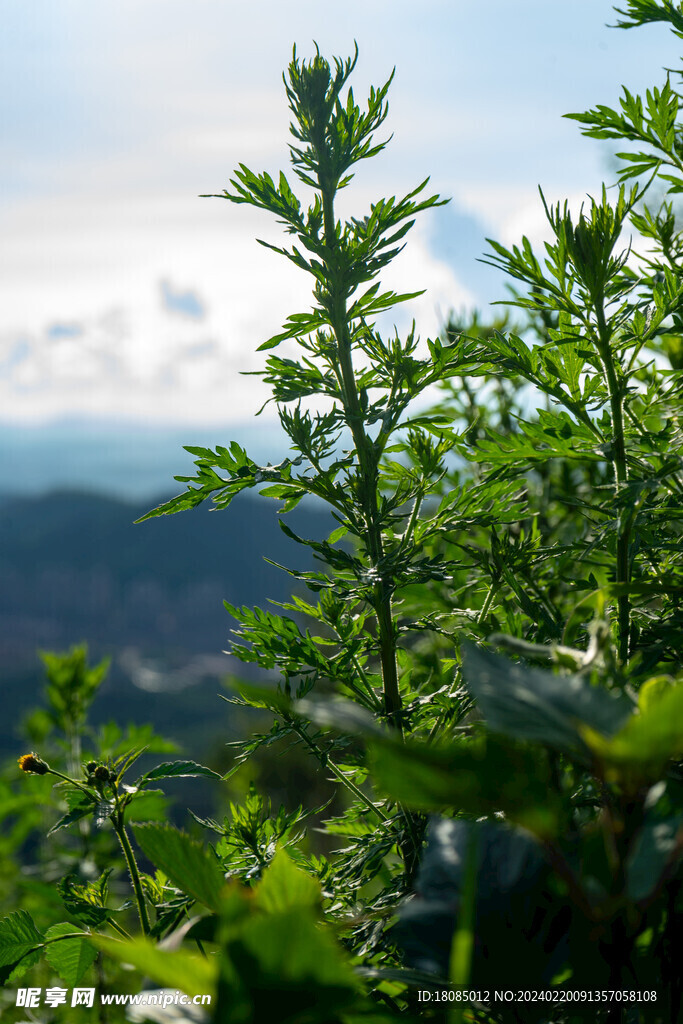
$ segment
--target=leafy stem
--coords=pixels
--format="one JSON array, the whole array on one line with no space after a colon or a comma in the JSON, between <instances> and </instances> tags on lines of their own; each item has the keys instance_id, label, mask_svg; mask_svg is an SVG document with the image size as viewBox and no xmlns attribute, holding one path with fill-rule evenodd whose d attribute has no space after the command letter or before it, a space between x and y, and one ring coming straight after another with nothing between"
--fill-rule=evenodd
<instances>
[{"instance_id":1,"label":"leafy stem","mask_svg":"<svg viewBox=\"0 0 683 1024\"><path fill-rule=\"evenodd\" d=\"M118 810L111 817L114 830L121 847L127 866L133 889L141 927L143 935L150 935L151 927L146 904L139 870L131 844L125 828L123 810Z\"/></svg>"},{"instance_id":2,"label":"leafy stem","mask_svg":"<svg viewBox=\"0 0 683 1024\"><path fill-rule=\"evenodd\" d=\"M323 767L327 768L339 782L343 785L385 824L389 820L386 814L347 776L311 738L303 725L290 716L285 716L285 720L313 754Z\"/></svg>"},{"instance_id":3,"label":"leafy stem","mask_svg":"<svg viewBox=\"0 0 683 1024\"><path fill-rule=\"evenodd\" d=\"M628 479L628 472L625 443L623 392L623 385L619 379L612 351L610 331L606 321L602 299L596 303L595 309L597 328L596 347L604 370L608 391L612 424L611 452L617 502ZM630 647L630 598L626 588L630 580L630 566L629 551L633 517L619 510L617 518L616 557L616 582L624 587L617 596L618 619L619 655L623 664L628 660Z\"/></svg>"},{"instance_id":4,"label":"leafy stem","mask_svg":"<svg viewBox=\"0 0 683 1024\"><path fill-rule=\"evenodd\" d=\"M349 331L346 293L347 285L334 260L338 248L334 209L334 186L325 184L321 175L320 184L323 198L324 230L330 255L326 257L332 315L332 324L339 361L345 419L353 438L359 465L359 498L366 518L367 544L371 570L379 577L373 586L373 604L377 620L379 649L383 684L384 707L388 720L402 733L401 715L402 708L397 669L395 635L391 604L391 587L382 575L383 543L378 504L378 453L363 424L363 415L353 366L351 336Z\"/></svg>"}]
</instances>

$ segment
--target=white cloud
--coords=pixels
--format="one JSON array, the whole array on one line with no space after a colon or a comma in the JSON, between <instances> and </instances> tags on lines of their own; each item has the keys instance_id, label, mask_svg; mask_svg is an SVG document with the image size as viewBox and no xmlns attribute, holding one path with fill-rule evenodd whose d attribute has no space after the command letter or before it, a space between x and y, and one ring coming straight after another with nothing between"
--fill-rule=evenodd
<instances>
[{"instance_id":1,"label":"white cloud","mask_svg":"<svg viewBox=\"0 0 683 1024\"><path fill-rule=\"evenodd\" d=\"M646 83L669 58L665 34L607 32L602 26L612 13L610 0L576 0L570 21L561 6L530 0L524 17L506 1L428 0L419 11L405 0L392 3L349 0L330 16L328 5L304 0L288 9L277 3L238 6L213 0L147 0L63 1L58 12L50 0L29 5L10 4L0 50L0 103L4 124L0 155L3 175L0 330L0 395L4 417L27 421L73 412L175 420L239 419L252 414L266 396L258 379L236 374L263 365L255 346L277 330L287 313L310 306L309 282L292 267L255 244L254 235L279 240L278 230L266 216L216 200L195 198L199 192L221 192L238 162L273 171L286 165L289 117L280 76L296 39L307 56L315 37L325 53L348 53L358 37L361 55L356 75L356 96L397 67L387 131L396 137L380 158L359 168L354 214L384 193L400 193L431 172L433 184L483 221L490 235L510 245L526 234L539 245L549 232L535 182L542 181L550 202L598 187L600 152L559 114L594 102L614 100L623 63ZM421 335L435 334L448 310L470 305L474 298L451 267L436 254L420 221L383 285L402 292L427 287L427 294L383 318L403 330L415 315ZM166 279L175 298L195 296L205 315L182 317L164 305L160 283ZM81 326L81 333L54 329Z\"/></svg>"},{"instance_id":2,"label":"white cloud","mask_svg":"<svg viewBox=\"0 0 683 1024\"><path fill-rule=\"evenodd\" d=\"M10 329L3 334L6 367L0 385L4 416L28 421L66 413L182 421L237 421L253 415L268 395L260 379L237 374L262 367L266 356L256 353L257 345L278 331L287 314L311 307L310 279L255 242L255 234L279 242L281 231L257 212L214 200L138 196L99 202L87 197L71 196L59 204L27 202L15 208L9 227L14 255L0 270L11 281ZM427 287L427 294L388 315L384 322L406 328L414 315L422 335L438 332L441 312L471 299L449 268L430 254L425 233L418 227L383 283L401 293ZM180 303L196 303L202 316L181 316L168 305L169 294ZM21 360L11 361L21 336L24 349ZM103 234L108 242L104 249L98 242Z\"/></svg>"}]
</instances>

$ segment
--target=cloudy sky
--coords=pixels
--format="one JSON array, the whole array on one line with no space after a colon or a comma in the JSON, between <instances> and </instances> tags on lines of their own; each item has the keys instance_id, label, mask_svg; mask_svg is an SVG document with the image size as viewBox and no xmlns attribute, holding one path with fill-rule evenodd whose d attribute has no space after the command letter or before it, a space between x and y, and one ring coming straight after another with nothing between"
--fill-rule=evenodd
<instances>
[{"instance_id":1,"label":"cloudy sky","mask_svg":"<svg viewBox=\"0 0 683 1024\"><path fill-rule=\"evenodd\" d=\"M526 233L538 241L545 233L537 186L553 201L594 191L610 172L606 152L560 115L617 99L622 81L635 91L662 82L661 67L678 63L675 41L662 25L626 32L605 27L616 18L609 0L573 0L571 5L543 0L422 0L350 0L334 5L317 0L247 3L222 0L4 0L0 52L0 423L11 432L61 421L208 427L249 422L263 397L258 380L236 374L259 367L255 346L277 330L287 313L308 307L308 281L253 241L255 235L278 241L278 229L265 215L198 194L221 191L240 160L256 170L286 168L289 115L280 78L295 42L301 55L310 56L315 38L324 54L348 55L356 38L361 52L353 90L360 96L396 68L388 126L395 138L381 158L361 166L348 200L359 214L379 195L403 193L430 173L434 190L452 198L451 205L424 216L386 283L401 288L427 287L427 294L397 319L415 316L422 334L435 333L448 310L485 305L503 292L497 272L476 263L488 235L510 243Z\"/></svg>"}]
</instances>

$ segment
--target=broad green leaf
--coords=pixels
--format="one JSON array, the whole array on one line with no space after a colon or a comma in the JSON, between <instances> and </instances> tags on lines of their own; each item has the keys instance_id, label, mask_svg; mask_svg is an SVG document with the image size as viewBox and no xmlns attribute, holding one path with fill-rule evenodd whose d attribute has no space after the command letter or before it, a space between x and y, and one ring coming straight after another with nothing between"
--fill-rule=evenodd
<instances>
[{"instance_id":1,"label":"broad green leaf","mask_svg":"<svg viewBox=\"0 0 683 1024\"><path fill-rule=\"evenodd\" d=\"M162 790L153 789L140 792L135 794L126 809L126 821L133 822L165 821L168 817L168 808L170 801Z\"/></svg>"},{"instance_id":2,"label":"broad green leaf","mask_svg":"<svg viewBox=\"0 0 683 1024\"><path fill-rule=\"evenodd\" d=\"M670 760L683 757L683 683L673 687L630 718L622 729L608 740L589 729L583 729L584 740L599 758L622 774L637 776L642 779L655 780Z\"/></svg>"},{"instance_id":3,"label":"broad green leaf","mask_svg":"<svg viewBox=\"0 0 683 1024\"><path fill-rule=\"evenodd\" d=\"M150 782L168 778L204 776L221 779L220 775L212 770L193 761L180 760L172 762L166 762L159 765L145 774L137 785L141 787L145 786Z\"/></svg>"},{"instance_id":4,"label":"broad green leaf","mask_svg":"<svg viewBox=\"0 0 683 1024\"><path fill-rule=\"evenodd\" d=\"M101 935L93 935L92 941L95 946L120 963L132 965L164 987L180 990L190 997L206 994L214 996L216 985L216 959L197 956L185 951L172 951L161 949L145 938L122 941Z\"/></svg>"},{"instance_id":5,"label":"broad green leaf","mask_svg":"<svg viewBox=\"0 0 683 1024\"><path fill-rule=\"evenodd\" d=\"M206 851L200 843L170 825L142 824L134 826L135 837L143 852L155 866L161 869L175 885L210 909L218 911L220 904L220 893L224 883L223 873L214 855Z\"/></svg>"},{"instance_id":6,"label":"broad green leaf","mask_svg":"<svg viewBox=\"0 0 683 1024\"><path fill-rule=\"evenodd\" d=\"M0 920L0 967L5 967L18 962L23 956L43 943L45 937L37 928L30 914L24 910L19 910Z\"/></svg>"},{"instance_id":7,"label":"broad green leaf","mask_svg":"<svg viewBox=\"0 0 683 1024\"><path fill-rule=\"evenodd\" d=\"M7 985L15 982L26 974L26 972L40 962L42 955L42 947L28 952L16 964L0 967L0 985Z\"/></svg>"},{"instance_id":8,"label":"broad green leaf","mask_svg":"<svg viewBox=\"0 0 683 1024\"><path fill-rule=\"evenodd\" d=\"M391 798L412 808L429 811L448 808L478 815L488 815L501 811L511 820L542 836L552 835L557 828L560 812L559 798L553 789L547 757L543 751L519 745L493 735L473 739L459 740L446 745L372 740L370 746L377 785Z\"/></svg>"},{"instance_id":9,"label":"broad green leaf","mask_svg":"<svg viewBox=\"0 0 683 1024\"><path fill-rule=\"evenodd\" d=\"M646 712L658 702L671 688L675 684L672 676L662 675L647 680L641 687L638 693L638 705L642 713Z\"/></svg>"},{"instance_id":10,"label":"broad green leaf","mask_svg":"<svg viewBox=\"0 0 683 1024\"><path fill-rule=\"evenodd\" d=\"M309 1024L323 1024L339 1020L341 1010L357 1003L360 993L360 985L350 963L329 929L319 925L311 912L302 912L301 906L266 913L243 893L233 890L225 902L222 970L215 1019L230 1024L246 1021L305 1021Z\"/></svg>"},{"instance_id":11,"label":"broad green leaf","mask_svg":"<svg viewBox=\"0 0 683 1024\"><path fill-rule=\"evenodd\" d=\"M282 848L276 852L256 890L255 899L258 905L268 912L283 911L298 907L303 911L318 907L321 902L320 886L316 880L294 864Z\"/></svg>"},{"instance_id":12,"label":"broad green leaf","mask_svg":"<svg viewBox=\"0 0 683 1024\"><path fill-rule=\"evenodd\" d=\"M578 675L558 675L521 663L511 661L481 648L468 644L463 648L463 674L468 688L476 700L489 728L493 731L519 739L540 742L562 750L587 753L587 745L581 729L585 724L600 735L611 736L633 713L633 705L627 697L591 685Z\"/></svg>"},{"instance_id":13,"label":"broad green leaf","mask_svg":"<svg viewBox=\"0 0 683 1024\"><path fill-rule=\"evenodd\" d=\"M95 960L98 952L89 941L80 937L76 937L52 942L46 945L45 954L47 960L67 986L74 986L78 984ZM79 931L79 927L67 922L54 925L47 930L46 938L51 939L64 935L69 935Z\"/></svg>"},{"instance_id":14,"label":"broad green leaf","mask_svg":"<svg viewBox=\"0 0 683 1024\"><path fill-rule=\"evenodd\" d=\"M678 862L683 854L683 814L669 819L646 821L627 865L627 888L629 896L636 901L646 899L662 880L663 875Z\"/></svg>"}]
</instances>

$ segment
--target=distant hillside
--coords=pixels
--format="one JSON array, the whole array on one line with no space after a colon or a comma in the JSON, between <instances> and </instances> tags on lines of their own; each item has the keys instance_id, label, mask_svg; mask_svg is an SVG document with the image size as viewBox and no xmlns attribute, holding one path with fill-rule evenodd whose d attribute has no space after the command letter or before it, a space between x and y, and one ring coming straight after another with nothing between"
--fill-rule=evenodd
<instances>
[{"instance_id":1,"label":"distant hillside","mask_svg":"<svg viewBox=\"0 0 683 1024\"><path fill-rule=\"evenodd\" d=\"M265 604L269 599L286 600L296 583L286 573L264 561L264 557L298 568L311 566L309 550L290 541L279 528L275 502L242 495L225 511L212 511L204 507L135 525L133 521L160 502L137 504L84 493L57 492L38 498L8 498L0 503L0 664L6 711L35 705L42 674L36 655L36 649L60 650L87 640L94 658L110 653L115 658L111 679L102 696L109 710L118 706L125 720L134 704L138 721L150 711L160 692L193 690L199 704L203 679L215 694L217 677L236 669L236 662L221 653L228 645L232 621L223 606L223 599L239 605ZM293 529L308 536L323 537L331 528L326 513L299 508L287 519ZM191 716L189 695L174 703L176 722L180 708Z\"/></svg>"},{"instance_id":2,"label":"distant hillside","mask_svg":"<svg viewBox=\"0 0 683 1024\"><path fill-rule=\"evenodd\" d=\"M136 504L82 493L58 492L40 498L12 499L0 504L0 656L5 667L24 660L38 646L62 646L84 637L99 646L137 646L150 655L161 651L218 652L226 645L229 620L222 601L251 605L271 599L283 600L290 594L293 580L285 573L264 561L264 556L285 565L311 564L307 550L287 539L278 526L275 502L246 497L236 500L227 511L212 511L204 507L134 525L134 521L157 503ZM287 521L304 534L319 537L325 534L327 518L322 512L298 509Z\"/></svg>"}]
</instances>

